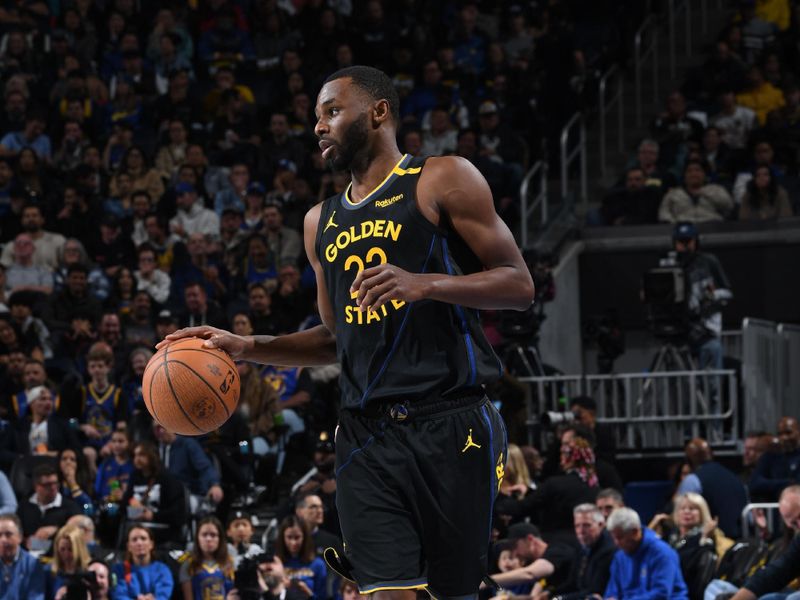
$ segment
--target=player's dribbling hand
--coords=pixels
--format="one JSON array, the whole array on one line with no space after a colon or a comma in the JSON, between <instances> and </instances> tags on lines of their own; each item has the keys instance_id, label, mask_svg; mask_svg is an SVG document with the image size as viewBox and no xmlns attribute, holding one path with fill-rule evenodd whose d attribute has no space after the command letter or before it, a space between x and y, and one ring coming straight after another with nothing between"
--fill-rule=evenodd
<instances>
[{"instance_id":1,"label":"player's dribbling hand","mask_svg":"<svg viewBox=\"0 0 800 600\"><path fill-rule=\"evenodd\" d=\"M252 342L245 338L224 330L208 326L199 326L180 329L168 335L160 342L156 346L157 351L158 350L177 340L190 337L198 337L206 340L204 346L208 348L219 348L225 351L235 360L241 358L243 353L252 345Z\"/></svg>"},{"instance_id":2,"label":"player's dribbling hand","mask_svg":"<svg viewBox=\"0 0 800 600\"><path fill-rule=\"evenodd\" d=\"M375 311L391 300L400 300L408 302L412 302L422 299L424 295L423 290L419 277L394 265L386 263L377 266L368 268L359 272L351 286L351 292L359 292L355 302L361 310L369 309Z\"/></svg>"}]
</instances>

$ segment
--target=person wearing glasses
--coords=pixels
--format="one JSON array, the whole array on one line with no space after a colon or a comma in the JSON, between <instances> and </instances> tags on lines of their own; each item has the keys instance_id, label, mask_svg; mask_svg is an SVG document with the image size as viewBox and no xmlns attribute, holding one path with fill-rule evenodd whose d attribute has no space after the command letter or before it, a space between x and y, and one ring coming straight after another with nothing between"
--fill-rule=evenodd
<instances>
[{"instance_id":1,"label":"person wearing glasses","mask_svg":"<svg viewBox=\"0 0 800 600\"><path fill-rule=\"evenodd\" d=\"M33 469L34 493L27 502L22 503L18 509L18 514L22 523L22 529L26 547L32 551L43 551L49 548L50 542L59 528L63 526L70 517L80 512L78 505L68 498L62 496L59 490L60 484L57 468L52 464L42 464Z\"/></svg>"},{"instance_id":2,"label":"person wearing glasses","mask_svg":"<svg viewBox=\"0 0 800 600\"><path fill-rule=\"evenodd\" d=\"M325 508L322 500L320 496L311 492L303 492L298 495L295 501L295 514L307 523L312 535L317 556L322 556L325 549L331 547L338 549L342 546L339 538L334 534L322 528L325 516Z\"/></svg>"}]
</instances>

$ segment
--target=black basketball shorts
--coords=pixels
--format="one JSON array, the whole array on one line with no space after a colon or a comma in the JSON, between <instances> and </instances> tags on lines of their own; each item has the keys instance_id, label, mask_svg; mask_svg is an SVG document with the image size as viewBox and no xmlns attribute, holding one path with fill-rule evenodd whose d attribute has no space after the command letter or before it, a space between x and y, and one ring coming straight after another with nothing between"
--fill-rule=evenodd
<instances>
[{"instance_id":1,"label":"black basketball shorts","mask_svg":"<svg viewBox=\"0 0 800 600\"><path fill-rule=\"evenodd\" d=\"M435 596L461 596L476 593L482 578L486 573L493 503L503 476L507 452L506 429L499 414L489 399L476 397L455 408L399 421L386 414L366 416L358 411L342 410L336 438L337 503L346 555L361 593L398 589L427 589Z\"/></svg>"}]
</instances>

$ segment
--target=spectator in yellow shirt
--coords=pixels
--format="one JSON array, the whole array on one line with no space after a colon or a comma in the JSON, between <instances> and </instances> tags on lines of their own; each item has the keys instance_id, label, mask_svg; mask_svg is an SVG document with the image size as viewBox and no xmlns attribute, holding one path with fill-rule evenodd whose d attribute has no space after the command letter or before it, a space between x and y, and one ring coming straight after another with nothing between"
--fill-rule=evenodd
<instances>
[{"instance_id":1,"label":"spectator in yellow shirt","mask_svg":"<svg viewBox=\"0 0 800 600\"><path fill-rule=\"evenodd\" d=\"M760 68L756 66L752 66L748 72L748 79L750 86L747 90L737 95L736 98L737 104L751 109L755 111L759 124L764 125L766 121L766 117L769 112L785 105L785 99L782 91L766 81Z\"/></svg>"},{"instance_id":2,"label":"spectator in yellow shirt","mask_svg":"<svg viewBox=\"0 0 800 600\"><path fill-rule=\"evenodd\" d=\"M791 15L790 12L790 5L789 0L756 0L755 7L755 15L762 20L774 23L780 31L784 31L789 28Z\"/></svg>"}]
</instances>

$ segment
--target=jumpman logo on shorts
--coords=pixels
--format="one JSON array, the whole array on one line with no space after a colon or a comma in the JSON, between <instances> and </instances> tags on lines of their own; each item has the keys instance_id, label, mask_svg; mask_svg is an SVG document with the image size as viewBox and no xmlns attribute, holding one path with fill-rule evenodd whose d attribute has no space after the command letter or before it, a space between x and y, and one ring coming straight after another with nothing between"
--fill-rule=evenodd
<instances>
[{"instance_id":1,"label":"jumpman logo on shorts","mask_svg":"<svg viewBox=\"0 0 800 600\"><path fill-rule=\"evenodd\" d=\"M333 227L338 228L338 224L334 223L334 219L336 211L334 210L327 222L323 230L323 234L324 233L331 227Z\"/></svg>"},{"instance_id":2,"label":"jumpman logo on shorts","mask_svg":"<svg viewBox=\"0 0 800 600\"><path fill-rule=\"evenodd\" d=\"M479 449L482 447L473 441L472 432L472 428L470 428L469 431L465 446L462 450L462 453L464 453L470 448L475 448Z\"/></svg>"}]
</instances>

